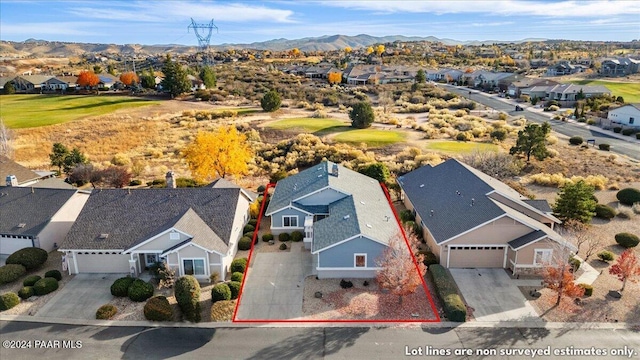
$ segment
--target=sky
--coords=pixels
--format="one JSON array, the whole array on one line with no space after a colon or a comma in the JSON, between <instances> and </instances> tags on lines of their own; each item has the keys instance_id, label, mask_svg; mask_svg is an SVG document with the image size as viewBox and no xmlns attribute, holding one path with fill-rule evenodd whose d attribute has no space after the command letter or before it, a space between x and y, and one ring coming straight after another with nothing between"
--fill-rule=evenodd
<instances>
[{"instance_id":1,"label":"sky","mask_svg":"<svg viewBox=\"0 0 640 360\"><path fill-rule=\"evenodd\" d=\"M79 1L62 1L0 0L0 40L23 41L30 38L54 41L126 44L173 44L198 45L193 29L187 29L193 18L198 23L209 23L212 19L219 30L212 33L211 44L259 42L279 38L294 39L327 35L350 35L367 34L375 36L394 35L417 36L432 36L463 41L478 40L495 40L510 41L532 38L609 41L629 41L640 38L640 1L628 0L526 0L486 1L482 0L412 1L329 0L325 1L258 1L254 0L238 1L191 0L173 1L166 0L126 1L107 0Z\"/></svg>"}]
</instances>

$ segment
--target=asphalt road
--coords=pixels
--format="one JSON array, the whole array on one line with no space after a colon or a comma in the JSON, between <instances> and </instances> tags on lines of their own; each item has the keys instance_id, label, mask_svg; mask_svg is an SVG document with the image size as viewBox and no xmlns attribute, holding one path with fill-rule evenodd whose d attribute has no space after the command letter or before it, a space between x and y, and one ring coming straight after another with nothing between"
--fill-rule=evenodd
<instances>
[{"instance_id":1,"label":"asphalt road","mask_svg":"<svg viewBox=\"0 0 640 360\"><path fill-rule=\"evenodd\" d=\"M502 111L514 116L521 115L525 116L527 120L538 123L542 123L547 121L552 125L552 130L558 133L569 137L574 136L580 136L584 139L596 139L596 144L607 143L611 145L611 152L615 152L640 161L640 145L612 137L605 134L589 130L583 127L567 122L556 120L550 120L548 116L535 112L527 110L523 112L515 112L515 106L472 89L472 95L469 95L469 89L465 88L459 88L454 86L442 84L446 89L461 96L468 98L498 111Z\"/></svg>"},{"instance_id":2,"label":"asphalt road","mask_svg":"<svg viewBox=\"0 0 640 360\"><path fill-rule=\"evenodd\" d=\"M158 359L177 358L202 359L399 359L408 357L407 353L415 352L417 358L448 359L532 359L532 355L500 355L500 351L527 351L524 349L540 349L551 352L548 356L541 352L534 358L551 359L638 359L640 355L640 333L627 330L559 330L516 328L354 328L220 328L216 329L184 328L106 327L47 324L25 322L1 322L0 327L0 338L3 344L0 353L2 359L140 359ZM606 351L606 355L594 356L556 356L552 352L568 349L584 349ZM31 348L21 349L8 349L6 345L14 345L16 340L22 341L21 345L31 344ZM470 349L473 355L454 356L455 349ZM479 349L489 352L496 351L496 356L484 356L474 354ZM63 348L63 340L72 341L76 348ZM611 351L620 351L622 355L611 356Z\"/></svg>"}]
</instances>

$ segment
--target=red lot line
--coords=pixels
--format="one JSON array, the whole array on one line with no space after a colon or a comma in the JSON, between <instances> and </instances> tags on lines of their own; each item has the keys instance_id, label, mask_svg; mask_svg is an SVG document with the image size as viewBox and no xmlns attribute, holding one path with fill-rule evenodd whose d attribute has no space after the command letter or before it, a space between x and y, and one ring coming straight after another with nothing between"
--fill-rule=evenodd
<instances>
[{"instance_id":1,"label":"red lot line","mask_svg":"<svg viewBox=\"0 0 640 360\"><path fill-rule=\"evenodd\" d=\"M268 194L268 190L277 184L269 183L266 188L263 194L263 200L258 218L257 226L254 232L251 249L247 263L247 267L243 276L243 282L238 296L238 300L234 312L232 322L237 323L433 323L441 321L434 302L428 289L423 276L421 276L422 285L436 319L416 319L380 320L349 320L345 319L325 320L300 320L278 319L237 319L237 312L240 305L241 299L246 277L249 270L249 265L252 258L255 242L260 226L264 208ZM420 271L414 254L409 245L407 237L398 215L392 203L387 187L382 183L380 183L381 186L404 238L406 244L410 250L416 271Z\"/></svg>"}]
</instances>

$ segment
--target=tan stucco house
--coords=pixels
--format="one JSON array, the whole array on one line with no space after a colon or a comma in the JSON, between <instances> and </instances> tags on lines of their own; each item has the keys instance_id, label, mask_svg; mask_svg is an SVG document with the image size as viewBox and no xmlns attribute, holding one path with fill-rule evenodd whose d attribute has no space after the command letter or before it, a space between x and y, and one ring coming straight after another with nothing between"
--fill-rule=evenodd
<instances>
[{"instance_id":1,"label":"tan stucco house","mask_svg":"<svg viewBox=\"0 0 640 360\"><path fill-rule=\"evenodd\" d=\"M530 200L500 181L454 159L451 159L434 167L427 165L397 178L401 188L401 197L407 208L413 212L417 223L422 226L424 239L432 252L438 256L440 264L448 268L509 268L514 274L539 268L543 263L549 260L558 243L575 250L576 249L552 229L560 223L545 200Z\"/></svg>"},{"instance_id":2,"label":"tan stucco house","mask_svg":"<svg viewBox=\"0 0 640 360\"><path fill-rule=\"evenodd\" d=\"M70 274L87 273L127 273L136 276L157 262L165 262L176 271L176 276L191 275L203 280L208 279L213 272L218 273L223 280L237 251L237 242L241 238L243 228L249 220L249 204L255 200L255 195L225 180L221 179L205 187L195 188L126 189L108 189L94 190L68 235L60 247Z\"/></svg>"}]
</instances>

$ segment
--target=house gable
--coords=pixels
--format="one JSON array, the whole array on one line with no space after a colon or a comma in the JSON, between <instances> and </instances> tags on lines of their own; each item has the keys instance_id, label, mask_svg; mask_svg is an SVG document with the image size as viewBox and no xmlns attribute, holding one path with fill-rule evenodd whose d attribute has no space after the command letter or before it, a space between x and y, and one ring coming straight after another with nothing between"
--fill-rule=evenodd
<instances>
[{"instance_id":1,"label":"house gable","mask_svg":"<svg viewBox=\"0 0 640 360\"><path fill-rule=\"evenodd\" d=\"M318 268L345 268L354 267L354 254L367 254L367 262L366 267L371 268L376 268L376 260L382 253L387 246L375 240L360 235L329 247L318 251L319 257Z\"/></svg>"},{"instance_id":2,"label":"house gable","mask_svg":"<svg viewBox=\"0 0 640 360\"><path fill-rule=\"evenodd\" d=\"M191 236L172 227L163 231L136 245L130 248L125 250L125 253L140 252L162 252L192 238Z\"/></svg>"}]
</instances>

